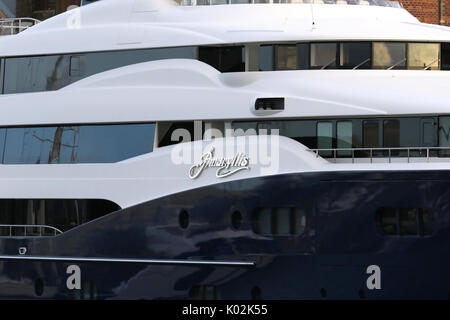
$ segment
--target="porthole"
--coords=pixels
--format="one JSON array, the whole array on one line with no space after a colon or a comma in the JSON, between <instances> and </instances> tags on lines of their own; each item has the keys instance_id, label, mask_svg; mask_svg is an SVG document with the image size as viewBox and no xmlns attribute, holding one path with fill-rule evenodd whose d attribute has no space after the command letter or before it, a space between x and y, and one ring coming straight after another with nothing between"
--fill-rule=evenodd
<instances>
[{"instance_id":1,"label":"porthole","mask_svg":"<svg viewBox=\"0 0 450 320\"><path fill-rule=\"evenodd\" d=\"M42 296L42 295L44 291L44 285L42 279L36 279L34 284L34 288L36 296Z\"/></svg>"},{"instance_id":2,"label":"porthole","mask_svg":"<svg viewBox=\"0 0 450 320\"><path fill-rule=\"evenodd\" d=\"M179 214L179 224L182 229L187 229L189 225L189 215L187 211L185 210L181 210Z\"/></svg>"},{"instance_id":3,"label":"porthole","mask_svg":"<svg viewBox=\"0 0 450 320\"><path fill-rule=\"evenodd\" d=\"M242 223L243 218L241 212L237 210L233 211L231 220L233 229L237 230L241 229Z\"/></svg>"}]
</instances>

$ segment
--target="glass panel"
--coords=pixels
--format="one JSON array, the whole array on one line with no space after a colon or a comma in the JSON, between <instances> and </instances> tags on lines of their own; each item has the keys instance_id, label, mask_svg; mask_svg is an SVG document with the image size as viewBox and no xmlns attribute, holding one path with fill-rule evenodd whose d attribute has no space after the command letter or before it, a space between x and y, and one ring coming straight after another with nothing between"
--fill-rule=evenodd
<instances>
[{"instance_id":1,"label":"glass panel","mask_svg":"<svg viewBox=\"0 0 450 320\"><path fill-rule=\"evenodd\" d=\"M295 208L294 211L293 220L294 218L293 229L293 233L299 235L304 233L306 225L306 216L303 210Z\"/></svg>"},{"instance_id":2,"label":"glass panel","mask_svg":"<svg viewBox=\"0 0 450 320\"><path fill-rule=\"evenodd\" d=\"M412 208L414 209L407 209L401 208L400 211L399 221L400 225L400 235L418 235L417 220L417 215L418 209Z\"/></svg>"},{"instance_id":3,"label":"glass panel","mask_svg":"<svg viewBox=\"0 0 450 320\"><path fill-rule=\"evenodd\" d=\"M332 147L332 136L333 138L332 129L332 122L318 122L317 125L317 148L320 149L331 149ZM322 156L330 156L332 155L332 151L321 151L319 154Z\"/></svg>"},{"instance_id":4,"label":"glass panel","mask_svg":"<svg viewBox=\"0 0 450 320\"><path fill-rule=\"evenodd\" d=\"M408 43L408 69L414 69L423 70L421 69L430 70L438 70L439 68L440 44L436 43Z\"/></svg>"},{"instance_id":5,"label":"glass panel","mask_svg":"<svg viewBox=\"0 0 450 320\"><path fill-rule=\"evenodd\" d=\"M383 234L388 235L396 235L398 234L397 225L397 217L396 210L393 208L382 208L377 210L376 220L377 224L378 227Z\"/></svg>"},{"instance_id":6,"label":"glass panel","mask_svg":"<svg viewBox=\"0 0 450 320\"><path fill-rule=\"evenodd\" d=\"M51 127L8 128L6 132L6 141L4 159L3 163L8 164L83 163L109 163L124 160L139 155L152 152L153 148L155 124L140 124L136 125L119 125Z\"/></svg>"},{"instance_id":7,"label":"glass panel","mask_svg":"<svg viewBox=\"0 0 450 320\"><path fill-rule=\"evenodd\" d=\"M373 68L378 69L386 69L390 68L395 69L404 69L406 66L406 44L404 43L373 42L372 46L373 56Z\"/></svg>"},{"instance_id":8,"label":"glass panel","mask_svg":"<svg viewBox=\"0 0 450 320\"><path fill-rule=\"evenodd\" d=\"M263 208L257 213L256 218L256 228L255 232L258 234L267 235L272 234L272 209L270 208Z\"/></svg>"},{"instance_id":9,"label":"glass panel","mask_svg":"<svg viewBox=\"0 0 450 320\"><path fill-rule=\"evenodd\" d=\"M208 64L215 68L221 72L241 72L245 71L245 48L241 46L235 46L231 47L199 47L199 60Z\"/></svg>"},{"instance_id":10,"label":"glass panel","mask_svg":"<svg viewBox=\"0 0 450 320\"><path fill-rule=\"evenodd\" d=\"M443 147L450 148L450 117L448 116L441 116L443 117L439 117L439 147ZM450 155L450 150L439 150L439 155L443 157L449 157Z\"/></svg>"},{"instance_id":11,"label":"glass panel","mask_svg":"<svg viewBox=\"0 0 450 320\"><path fill-rule=\"evenodd\" d=\"M363 147L366 148L378 148L380 147L379 138L379 121L377 120L365 120L367 121L363 121Z\"/></svg>"},{"instance_id":12,"label":"glass panel","mask_svg":"<svg viewBox=\"0 0 450 320\"><path fill-rule=\"evenodd\" d=\"M400 147L400 121L395 119L391 119L393 120L384 120L384 126L383 135L384 147Z\"/></svg>"},{"instance_id":13,"label":"glass panel","mask_svg":"<svg viewBox=\"0 0 450 320\"><path fill-rule=\"evenodd\" d=\"M348 148L352 148L352 122L350 121L341 121L337 122L337 148L340 149ZM350 151L339 151L338 154L340 156L351 156L352 152Z\"/></svg>"},{"instance_id":14,"label":"glass panel","mask_svg":"<svg viewBox=\"0 0 450 320\"><path fill-rule=\"evenodd\" d=\"M260 46L260 55L259 57L260 71L273 71L274 69L274 48L271 44L267 46Z\"/></svg>"},{"instance_id":15,"label":"glass panel","mask_svg":"<svg viewBox=\"0 0 450 320\"><path fill-rule=\"evenodd\" d=\"M430 209L421 209L422 221L422 235L428 236L433 234L435 226L435 221L433 213Z\"/></svg>"},{"instance_id":16,"label":"glass panel","mask_svg":"<svg viewBox=\"0 0 450 320\"><path fill-rule=\"evenodd\" d=\"M275 69L278 70L296 70L297 68L297 47L294 45L277 45L276 48L276 62Z\"/></svg>"},{"instance_id":17,"label":"glass panel","mask_svg":"<svg viewBox=\"0 0 450 320\"><path fill-rule=\"evenodd\" d=\"M450 43L442 43L441 46L441 54L442 64L441 69L444 70L450 70Z\"/></svg>"},{"instance_id":18,"label":"glass panel","mask_svg":"<svg viewBox=\"0 0 450 320\"><path fill-rule=\"evenodd\" d=\"M311 53L310 60L311 68L331 68L336 67L337 61L336 59L337 55L337 43L311 43Z\"/></svg>"},{"instance_id":19,"label":"glass panel","mask_svg":"<svg viewBox=\"0 0 450 320\"><path fill-rule=\"evenodd\" d=\"M371 69L371 42L349 42L347 43L341 43L341 51L340 58L341 62L340 65L344 68L351 69L355 68L360 69Z\"/></svg>"},{"instance_id":20,"label":"glass panel","mask_svg":"<svg viewBox=\"0 0 450 320\"><path fill-rule=\"evenodd\" d=\"M290 235L291 233L290 229L291 219L291 209L289 208L276 208L275 211L276 223L274 233L278 235Z\"/></svg>"},{"instance_id":21,"label":"glass panel","mask_svg":"<svg viewBox=\"0 0 450 320\"><path fill-rule=\"evenodd\" d=\"M4 71L4 63L5 59L1 58L0 59L0 94L4 93L3 92L3 87Z\"/></svg>"},{"instance_id":22,"label":"glass panel","mask_svg":"<svg viewBox=\"0 0 450 320\"><path fill-rule=\"evenodd\" d=\"M297 44L297 55L298 53L297 60L297 67L300 71L301 70L309 69L310 53L309 50L310 46L308 43L299 43L301 44Z\"/></svg>"}]
</instances>

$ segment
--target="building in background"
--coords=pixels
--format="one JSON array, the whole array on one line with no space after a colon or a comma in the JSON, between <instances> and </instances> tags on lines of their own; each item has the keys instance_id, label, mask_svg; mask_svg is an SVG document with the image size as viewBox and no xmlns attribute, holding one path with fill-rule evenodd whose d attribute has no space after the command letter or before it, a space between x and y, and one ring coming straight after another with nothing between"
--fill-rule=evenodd
<instances>
[{"instance_id":1,"label":"building in background","mask_svg":"<svg viewBox=\"0 0 450 320\"><path fill-rule=\"evenodd\" d=\"M70 5L80 5L81 0L0 0L0 18L9 17L31 17L40 20L44 20L52 16L60 13L66 11ZM438 24L450 26L450 0L400 0L400 1L404 7L421 21L427 23Z\"/></svg>"}]
</instances>

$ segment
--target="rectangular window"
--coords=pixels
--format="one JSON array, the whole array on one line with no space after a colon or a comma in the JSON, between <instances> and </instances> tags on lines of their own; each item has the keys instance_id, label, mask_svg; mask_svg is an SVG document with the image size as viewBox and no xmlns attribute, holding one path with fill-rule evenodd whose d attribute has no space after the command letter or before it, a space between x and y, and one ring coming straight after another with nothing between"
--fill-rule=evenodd
<instances>
[{"instance_id":1,"label":"rectangular window","mask_svg":"<svg viewBox=\"0 0 450 320\"><path fill-rule=\"evenodd\" d=\"M0 59L0 94L4 93L3 92L3 87L4 71L4 63L5 59L1 58Z\"/></svg>"},{"instance_id":2,"label":"rectangular window","mask_svg":"<svg viewBox=\"0 0 450 320\"><path fill-rule=\"evenodd\" d=\"M408 69L427 70L439 70L440 66L440 43L408 43Z\"/></svg>"},{"instance_id":3,"label":"rectangular window","mask_svg":"<svg viewBox=\"0 0 450 320\"><path fill-rule=\"evenodd\" d=\"M441 46L441 69L444 70L450 70L450 43L442 43Z\"/></svg>"},{"instance_id":4,"label":"rectangular window","mask_svg":"<svg viewBox=\"0 0 450 320\"><path fill-rule=\"evenodd\" d=\"M383 234L388 235L398 235L398 231L397 227L398 223L397 218L397 210L394 208L382 208L377 210L376 217L376 222L379 229Z\"/></svg>"},{"instance_id":5,"label":"rectangular window","mask_svg":"<svg viewBox=\"0 0 450 320\"><path fill-rule=\"evenodd\" d=\"M276 208L275 210L274 208L275 218L275 229L272 233L279 235L287 235L291 234L290 226L291 222L291 209L289 208Z\"/></svg>"},{"instance_id":6,"label":"rectangular window","mask_svg":"<svg viewBox=\"0 0 450 320\"><path fill-rule=\"evenodd\" d=\"M440 150L438 154L442 157L450 157L450 116L442 116L440 117L439 118L439 147L442 147L449 148L449 150Z\"/></svg>"},{"instance_id":7,"label":"rectangular window","mask_svg":"<svg viewBox=\"0 0 450 320\"><path fill-rule=\"evenodd\" d=\"M309 69L310 53L310 47L309 43L301 43L297 44L297 69L302 70Z\"/></svg>"},{"instance_id":8,"label":"rectangular window","mask_svg":"<svg viewBox=\"0 0 450 320\"><path fill-rule=\"evenodd\" d=\"M215 68L221 72L245 72L245 48L242 46L231 46L229 47L199 47L199 60L208 64Z\"/></svg>"},{"instance_id":9,"label":"rectangular window","mask_svg":"<svg viewBox=\"0 0 450 320\"><path fill-rule=\"evenodd\" d=\"M406 43L400 43L378 42L374 42L372 45L372 60L373 58L372 67L375 69L406 69Z\"/></svg>"},{"instance_id":10,"label":"rectangular window","mask_svg":"<svg viewBox=\"0 0 450 320\"><path fill-rule=\"evenodd\" d=\"M317 148L320 149L331 149L332 147L333 131L333 126L332 122L318 122L317 125ZM322 151L319 153L321 156L325 156L327 157L332 156L333 152L331 150L329 151Z\"/></svg>"},{"instance_id":11,"label":"rectangular window","mask_svg":"<svg viewBox=\"0 0 450 320\"><path fill-rule=\"evenodd\" d=\"M337 148L339 149L343 149L352 148L352 135L353 131L352 126L352 122L350 121L338 121L337 124ZM337 156L351 156L353 152L349 151L339 151Z\"/></svg>"},{"instance_id":12,"label":"rectangular window","mask_svg":"<svg viewBox=\"0 0 450 320\"><path fill-rule=\"evenodd\" d=\"M345 43L341 43L340 54L340 67L347 69L371 69L371 42L347 42Z\"/></svg>"},{"instance_id":13,"label":"rectangular window","mask_svg":"<svg viewBox=\"0 0 450 320\"><path fill-rule=\"evenodd\" d=\"M3 164L48 164L71 163L113 163L151 152L153 151L155 124L131 124L127 125L97 125L75 126L43 127L6 128L5 150L3 158Z\"/></svg>"},{"instance_id":14,"label":"rectangular window","mask_svg":"<svg viewBox=\"0 0 450 320\"><path fill-rule=\"evenodd\" d=\"M297 49L296 45L277 45L275 50L275 69L278 70L296 70L297 68Z\"/></svg>"},{"instance_id":15,"label":"rectangular window","mask_svg":"<svg viewBox=\"0 0 450 320\"><path fill-rule=\"evenodd\" d=\"M396 119L392 119L388 120L384 120L383 123L383 146L386 147L400 147L400 121Z\"/></svg>"},{"instance_id":16,"label":"rectangular window","mask_svg":"<svg viewBox=\"0 0 450 320\"><path fill-rule=\"evenodd\" d=\"M310 62L311 68L315 69L328 68L332 68L336 67L337 63L337 43L311 43Z\"/></svg>"},{"instance_id":17,"label":"rectangular window","mask_svg":"<svg viewBox=\"0 0 450 320\"><path fill-rule=\"evenodd\" d=\"M399 217L400 235L406 236L411 235L418 235L417 213L418 209L412 208L414 209L409 209L401 208L399 213Z\"/></svg>"},{"instance_id":18,"label":"rectangular window","mask_svg":"<svg viewBox=\"0 0 450 320\"><path fill-rule=\"evenodd\" d=\"M273 71L274 69L274 46L270 45L263 45L265 46L260 46L259 57L260 72L261 71Z\"/></svg>"},{"instance_id":19,"label":"rectangular window","mask_svg":"<svg viewBox=\"0 0 450 320\"><path fill-rule=\"evenodd\" d=\"M378 148L380 147L379 138L379 121L377 120L366 120L364 121L363 122L363 147L366 148Z\"/></svg>"}]
</instances>

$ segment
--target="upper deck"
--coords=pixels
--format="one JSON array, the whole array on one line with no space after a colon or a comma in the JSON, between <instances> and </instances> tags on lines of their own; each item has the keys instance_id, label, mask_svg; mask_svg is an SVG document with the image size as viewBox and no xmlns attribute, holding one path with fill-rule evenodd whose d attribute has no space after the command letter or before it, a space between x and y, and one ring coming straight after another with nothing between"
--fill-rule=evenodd
<instances>
[{"instance_id":1,"label":"upper deck","mask_svg":"<svg viewBox=\"0 0 450 320\"><path fill-rule=\"evenodd\" d=\"M444 42L450 41L450 28L439 26L423 24L394 2L377 0L292 0L294 3L276 3L272 0L249 0L244 4L239 0L187 0L181 5L163 0L104 0L64 13L43 22L16 36L0 38L0 57L39 55L47 54L122 50L150 48L249 43L316 41L388 40L393 41ZM271 1L274 3L259 3L264 1Z\"/></svg>"}]
</instances>

